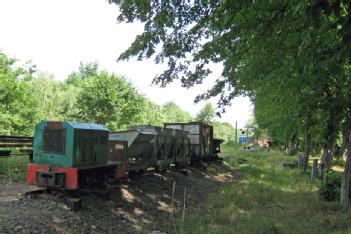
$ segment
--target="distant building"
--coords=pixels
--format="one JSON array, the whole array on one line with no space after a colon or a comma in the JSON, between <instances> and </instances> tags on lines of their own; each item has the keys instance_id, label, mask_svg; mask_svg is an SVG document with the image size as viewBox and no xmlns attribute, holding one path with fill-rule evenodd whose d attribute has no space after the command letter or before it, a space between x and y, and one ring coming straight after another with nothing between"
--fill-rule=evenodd
<instances>
[{"instance_id":1,"label":"distant building","mask_svg":"<svg viewBox=\"0 0 351 234\"><path fill-rule=\"evenodd\" d=\"M257 144L261 146L262 147L270 147L270 145L272 141L272 139L268 136L264 135L260 137L259 138L257 142Z\"/></svg>"}]
</instances>

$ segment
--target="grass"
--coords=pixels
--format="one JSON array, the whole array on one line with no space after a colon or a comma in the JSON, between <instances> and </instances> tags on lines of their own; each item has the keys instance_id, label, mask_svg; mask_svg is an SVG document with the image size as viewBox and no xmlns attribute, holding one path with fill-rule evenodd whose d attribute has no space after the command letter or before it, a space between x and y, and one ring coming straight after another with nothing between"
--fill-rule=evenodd
<instances>
[{"instance_id":1,"label":"grass","mask_svg":"<svg viewBox=\"0 0 351 234\"><path fill-rule=\"evenodd\" d=\"M9 225L7 221L8 217L1 214L0 215L0 233L10 233L10 229Z\"/></svg>"},{"instance_id":2,"label":"grass","mask_svg":"<svg viewBox=\"0 0 351 234\"><path fill-rule=\"evenodd\" d=\"M200 214L189 215L184 222L184 225L182 229L184 233L351 233L351 212L341 212L341 208L338 202L327 202L319 200L318 191L320 183L318 180L310 180L308 175L297 169L285 169L281 166L282 162L294 161L293 157L288 157L276 152L253 152L231 151L226 149L224 155L228 163L234 168L239 170L241 178L239 182L223 186L217 194L209 195L207 203L207 211ZM238 158L245 158L249 162L242 164L238 163Z\"/></svg>"},{"instance_id":3,"label":"grass","mask_svg":"<svg viewBox=\"0 0 351 234\"><path fill-rule=\"evenodd\" d=\"M0 176L4 177L5 181L9 183L23 181L25 180L26 176L27 165L29 162L28 156L14 156L12 157L4 158L0 158Z\"/></svg>"}]
</instances>

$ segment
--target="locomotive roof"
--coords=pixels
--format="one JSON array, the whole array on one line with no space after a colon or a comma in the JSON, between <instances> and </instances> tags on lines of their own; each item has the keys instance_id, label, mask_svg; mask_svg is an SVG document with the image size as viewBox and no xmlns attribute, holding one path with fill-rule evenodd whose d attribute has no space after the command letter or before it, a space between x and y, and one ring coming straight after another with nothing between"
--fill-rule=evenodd
<instances>
[{"instance_id":1,"label":"locomotive roof","mask_svg":"<svg viewBox=\"0 0 351 234\"><path fill-rule=\"evenodd\" d=\"M94 130L109 131L105 126L98 124L90 123L86 123L70 122L65 122L68 124L72 126L73 128L78 129L85 129Z\"/></svg>"},{"instance_id":2,"label":"locomotive roof","mask_svg":"<svg viewBox=\"0 0 351 234\"><path fill-rule=\"evenodd\" d=\"M53 123L60 123L68 125L75 129L80 129L95 130L106 131L110 131L104 126L99 124L89 123L70 122L68 121L44 121L43 120L44 124Z\"/></svg>"}]
</instances>

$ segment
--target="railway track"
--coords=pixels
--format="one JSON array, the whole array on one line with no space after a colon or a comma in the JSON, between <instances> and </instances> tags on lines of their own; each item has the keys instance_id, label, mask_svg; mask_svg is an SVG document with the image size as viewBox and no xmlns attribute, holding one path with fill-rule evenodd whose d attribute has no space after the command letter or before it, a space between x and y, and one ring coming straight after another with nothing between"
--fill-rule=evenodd
<instances>
[{"instance_id":1,"label":"railway track","mask_svg":"<svg viewBox=\"0 0 351 234\"><path fill-rule=\"evenodd\" d=\"M99 188L95 187L87 188L82 188L78 190L61 190L45 188L42 188L25 192L23 195L29 198L48 200L62 203L66 205L71 211L77 211L81 209L84 205L81 198L87 196L93 197L98 200L103 201L110 200L110 196L114 191L114 189L118 188L122 185L114 183L111 183ZM120 179L120 181L124 181L129 179L123 178L125 179Z\"/></svg>"}]
</instances>

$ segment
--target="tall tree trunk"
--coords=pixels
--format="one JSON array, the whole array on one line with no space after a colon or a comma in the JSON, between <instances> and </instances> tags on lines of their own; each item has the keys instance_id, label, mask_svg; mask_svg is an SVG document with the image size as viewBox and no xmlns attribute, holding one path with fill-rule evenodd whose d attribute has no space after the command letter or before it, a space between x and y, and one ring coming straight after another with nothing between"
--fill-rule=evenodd
<instances>
[{"instance_id":1,"label":"tall tree trunk","mask_svg":"<svg viewBox=\"0 0 351 234\"><path fill-rule=\"evenodd\" d=\"M343 147L344 151L343 155L346 159L345 165L344 167L344 171L342 175L341 188L341 193L340 200L343 207L343 208L347 209L349 206L349 196L350 186L349 188L350 182L351 161L351 114L350 109L348 115L346 119L346 124L343 136Z\"/></svg>"},{"instance_id":2,"label":"tall tree trunk","mask_svg":"<svg viewBox=\"0 0 351 234\"><path fill-rule=\"evenodd\" d=\"M312 149L311 140L311 135L308 127L307 127L305 132L304 141L305 139L304 145L305 143L304 152L304 168L303 166L304 171L306 171L308 167L309 157L310 154Z\"/></svg>"},{"instance_id":3,"label":"tall tree trunk","mask_svg":"<svg viewBox=\"0 0 351 234\"><path fill-rule=\"evenodd\" d=\"M328 123L326 135L325 142L323 146L321 161L320 166L320 177L322 180L324 179L325 171L330 168L332 160L332 155L333 147L335 147L336 138L337 134L337 127L340 121L338 117L333 116L333 117L329 119L329 123Z\"/></svg>"},{"instance_id":4,"label":"tall tree trunk","mask_svg":"<svg viewBox=\"0 0 351 234\"><path fill-rule=\"evenodd\" d=\"M325 143L322 150L322 153L320 165L320 177L322 181L324 178L325 172L328 168L328 166L330 159L330 153L329 144L327 143Z\"/></svg>"}]
</instances>

